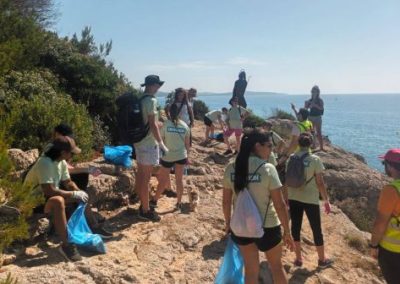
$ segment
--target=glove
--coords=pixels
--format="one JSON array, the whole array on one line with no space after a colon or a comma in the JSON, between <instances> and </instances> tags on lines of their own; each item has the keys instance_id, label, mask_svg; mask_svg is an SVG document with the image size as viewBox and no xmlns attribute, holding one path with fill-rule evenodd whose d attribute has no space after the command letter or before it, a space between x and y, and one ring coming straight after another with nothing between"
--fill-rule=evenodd
<instances>
[{"instance_id":1,"label":"glove","mask_svg":"<svg viewBox=\"0 0 400 284\"><path fill-rule=\"evenodd\" d=\"M324 203L325 213L328 214L331 212L331 207L329 201L327 201Z\"/></svg>"},{"instance_id":2,"label":"glove","mask_svg":"<svg viewBox=\"0 0 400 284\"><path fill-rule=\"evenodd\" d=\"M73 193L72 198L78 200L83 201L81 202L87 203L89 199L89 197L87 193L83 191L79 190L80 191L73 191Z\"/></svg>"},{"instance_id":3,"label":"glove","mask_svg":"<svg viewBox=\"0 0 400 284\"><path fill-rule=\"evenodd\" d=\"M164 154L164 155L168 153L169 151L169 150L162 141L160 144L159 142L159 146L161 150Z\"/></svg>"}]
</instances>

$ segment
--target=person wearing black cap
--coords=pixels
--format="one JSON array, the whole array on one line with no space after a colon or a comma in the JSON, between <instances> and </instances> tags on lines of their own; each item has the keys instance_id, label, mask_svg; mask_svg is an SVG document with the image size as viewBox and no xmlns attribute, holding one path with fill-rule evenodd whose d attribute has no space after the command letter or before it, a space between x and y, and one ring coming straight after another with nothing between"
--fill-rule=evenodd
<instances>
[{"instance_id":1,"label":"person wearing black cap","mask_svg":"<svg viewBox=\"0 0 400 284\"><path fill-rule=\"evenodd\" d=\"M400 279L400 193L400 149L391 149L386 154L379 157L384 165L386 174L394 180L389 184L384 186L380 193L377 209L377 213L371 236L371 240L369 245L371 250L370 253L372 257L377 258L384 277L388 284L399 283Z\"/></svg>"},{"instance_id":2,"label":"person wearing black cap","mask_svg":"<svg viewBox=\"0 0 400 284\"><path fill-rule=\"evenodd\" d=\"M65 204L72 201L87 202L89 198L87 193L81 190L71 181L67 165L66 160L71 159L74 154L79 154L82 150L77 147L73 138L66 136L61 136L52 141L51 147L36 162L28 173L25 179L24 184L32 187L33 194L44 196L46 201L44 207L44 213L52 215L56 232L61 239L62 244L59 249L60 253L68 260L73 261L77 261L82 259L74 244L68 243L67 230L67 223L65 209ZM65 190L61 190L59 186L63 183Z\"/></svg>"},{"instance_id":3,"label":"person wearing black cap","mask_svg":"<svg viewBox=\"0 0 400 284\"><path fill-rule=\"evenodd\" d=\"M149 123L150 130L147 136L139 142L134 144L136 155L137 166L136 177L136 190L140 198L141 204L139 210L139 218L146 220L159 221L160 219L156 211L150 208L149 203L149 185L151 176L153 171L153 167L159 163L159 154L160 148L164 153L168 153L168 149L162 141L158 124L158 119L157 100L155 95L159 89L164 83L157 75L149 75L145 77L145 82L140 86L145 87L143 95L145 97L141 100L142 106L143 120L145 124Z\"/></svg>"}]
</instances>

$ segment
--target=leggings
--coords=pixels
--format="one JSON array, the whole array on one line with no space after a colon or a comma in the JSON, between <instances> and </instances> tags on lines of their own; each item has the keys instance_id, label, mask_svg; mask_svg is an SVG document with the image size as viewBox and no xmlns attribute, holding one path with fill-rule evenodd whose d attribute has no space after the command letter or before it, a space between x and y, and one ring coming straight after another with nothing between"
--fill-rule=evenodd
<instances>
[{"instance_id":1,"label":"leggings","mask_svg":"<svg viewBox=\"0 0 400 284\"><path fill-rule=\"evenodd\" d=\"M381 247L379 247L378 256L378 262L381 269L383 275L388 284L392 284L399 283L400 279L400 253L395 253L387 250Z\"/></svg>"},{"instance_id":2,"label":"leggings","mask_svg":"<svg viewBox=\"0 0 400 284\"><path fill-rule=\"evenodd\" d=\"M320 208L319 205L305 203L293 200L289 200L290 211L291 223L291 231L294 241L299 242L300 240L300 235L304 211L305 211L311 227L313 234L314 242L315 246L321 246L324 244L321 226Z\"/></svg>"}]
</instances>

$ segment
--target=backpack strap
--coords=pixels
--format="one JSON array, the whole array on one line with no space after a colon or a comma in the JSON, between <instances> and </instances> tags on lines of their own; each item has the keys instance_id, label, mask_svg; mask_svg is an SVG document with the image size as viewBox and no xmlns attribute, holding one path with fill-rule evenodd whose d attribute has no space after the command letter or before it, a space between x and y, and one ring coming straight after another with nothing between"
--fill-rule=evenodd
<instances>
[{"instance_id":1,"label":"backpack strap","mask_svg":"<svg viewBox=\"0 0 400 284\"><path fill-rule=\"evenodd\" d=\"M249 180L247 180L246 187L248 184L253 178L261 167L265 164L267 163L265 162L262 163L258 166L253 174Z\"/></svg>"}]
</instances>

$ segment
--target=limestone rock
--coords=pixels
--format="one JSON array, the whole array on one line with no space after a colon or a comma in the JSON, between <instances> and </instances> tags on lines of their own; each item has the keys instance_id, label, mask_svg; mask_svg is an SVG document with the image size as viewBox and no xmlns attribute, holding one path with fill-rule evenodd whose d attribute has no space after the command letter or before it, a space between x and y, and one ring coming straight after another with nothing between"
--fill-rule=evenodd
<instances>
[{"instance_id":1,"label":"limestone rock","mask_svg":"<svg viewBox=\"0 0 400 284\"><path fill-rule=\"evenodd\" d=\"M17 149L13 148L8 150L8 156L10 160L14 163L16 171L17 170L24 170L26 169L33 163L37 160L39 156L39 152L38 149L33 149L28 151L24 151L20 149Z\"/></svg>"}]
</instances>

